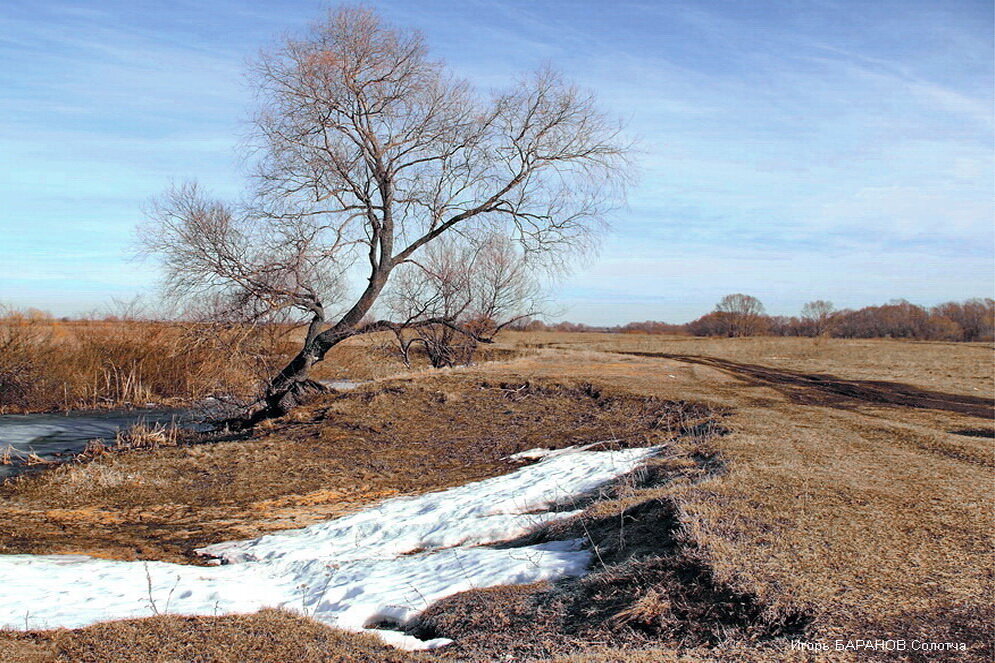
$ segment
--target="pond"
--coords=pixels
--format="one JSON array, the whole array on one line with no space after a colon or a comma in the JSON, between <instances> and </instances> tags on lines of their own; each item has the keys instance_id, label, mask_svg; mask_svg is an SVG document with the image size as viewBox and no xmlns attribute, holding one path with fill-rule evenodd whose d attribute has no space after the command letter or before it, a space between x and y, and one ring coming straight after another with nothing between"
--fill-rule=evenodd
<instances>
[{"instance_id":1,"label":"pond","mask_svg":"<svg viewBox=\"0 0 995 663\"><path fill-rule=\"evenodd\" d=\"M32 453L45 460L59 461L68 459L84 450L88 442L94 440L113 441L117 432L136 424L174 424L183 428L198 429L206 428L190 411L175 409L123 409L100 411L79 411L64 413L18 414L0 416L0 455L9 450L13 457L24 457ZM28 469L22 463L0 465L0 481Z\"/></svg>"}]
</instances>

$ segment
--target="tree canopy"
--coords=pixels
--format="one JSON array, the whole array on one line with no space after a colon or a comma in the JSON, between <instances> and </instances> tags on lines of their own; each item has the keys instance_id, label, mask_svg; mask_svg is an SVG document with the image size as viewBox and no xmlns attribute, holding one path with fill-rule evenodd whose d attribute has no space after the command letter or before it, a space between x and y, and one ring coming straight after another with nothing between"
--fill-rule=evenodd
<instances>
[{"instance_id":1,"label":"tree canopy","mask_svg":"<svg viewBox=\"0 0 995 663\"><path fill-rule=\"evenodd\" d=\"M370 9L345 8L332 11L302 38L292 38L260 57L252 68L259 101L250 142L253 167L251 186L242 203L213 200L191 183L172 188L154 204L143 234L145 248L163 262L166 290L179 299L190 298L257 320L281 311L296 311L311 323L300 352L268 386L269 410L279 411L294 403L286 398L307 381L308 370L335 344L354 334L391 327L400 321L367 319L396 268L425 269L419 258L424 248L445 236L465 255L475 255L496 236L508 240L519 258L548 267L562 265L578 249L594 242L609 213L623 200L628 171L627 148L619 122L598 109L594 98L548 68L522 76L510 88L485 94L430 57L420 34L388 25ZM471 334L458 321L431 316L403 320L408 327L444 323Z\"/></svg>"}]
</instances>

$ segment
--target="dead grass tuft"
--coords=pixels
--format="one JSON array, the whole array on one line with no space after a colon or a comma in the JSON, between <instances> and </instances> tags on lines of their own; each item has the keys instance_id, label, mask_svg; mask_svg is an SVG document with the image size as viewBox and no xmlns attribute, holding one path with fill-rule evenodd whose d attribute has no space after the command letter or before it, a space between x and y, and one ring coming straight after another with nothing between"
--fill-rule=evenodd
<instances>
[{"instance_id":1,"label":"dead grass tuft","mask_svg":"<svg viewBox=\"0 0 995 663\"><path fill-rule=\"evenodd\" d=\"M128 486L144 484L146 480L141 476L124 471L112 465L102 464L83 464L72 467L64 473L58 488L60 494L67 496L77 496L110 489L119 490L127 488Z\"/></svg>"}]
</instances>

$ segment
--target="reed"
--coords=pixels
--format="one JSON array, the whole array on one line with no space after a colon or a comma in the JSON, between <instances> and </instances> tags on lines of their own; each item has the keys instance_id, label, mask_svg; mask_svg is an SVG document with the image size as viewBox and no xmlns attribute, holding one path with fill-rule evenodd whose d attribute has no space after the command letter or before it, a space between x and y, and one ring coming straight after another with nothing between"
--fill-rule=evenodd
<instances>
[{"instance_id":1,"label":"reed","mask_svg":"<svg viewBox=\"0 0 995 663\"><path fill-rule=\"evenodd\" d=\"M263 377L272 373L287 354L287 330L244 329L201 324L151 321L65 321L0 310L0 413L174 404L194 401L210 396L242 397L251 394Z\"/></svg>"}]
</instances>

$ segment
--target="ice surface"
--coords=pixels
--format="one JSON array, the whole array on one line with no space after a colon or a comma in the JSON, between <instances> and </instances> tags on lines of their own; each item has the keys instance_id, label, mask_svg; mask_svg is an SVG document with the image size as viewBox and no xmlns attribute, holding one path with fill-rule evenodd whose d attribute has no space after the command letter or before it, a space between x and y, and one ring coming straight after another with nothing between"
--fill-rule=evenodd
<instances>
[{"instance_id":1,"label":"ice surface","mask_svg":"<svg viewBox=\"0 0 995 663\"><path fill-rule=\"evenodd\" d=\"M391 499L351 515L301 529L250 540L212 545L201 551L227 561L223 566L197 567L157 562L120 562L70 555L0 555L0 625L15 628L78 627L101 621L164 613L212 615L252 612L264 607L280 607L304 613L338 628L374 633L390 644L407 649L433 648L449 643L444 639L425 641L380 626L404 627L429 605L445 597L468 589L551 580L584 574L591 557L578 540L510 548L486 548L481 545L514 539L538 524L578 513L568 507L583 495L640 465L657 448L597 452L577 450L552 456L509 474L422 496Z\"/></svg>"}]
</instances>

